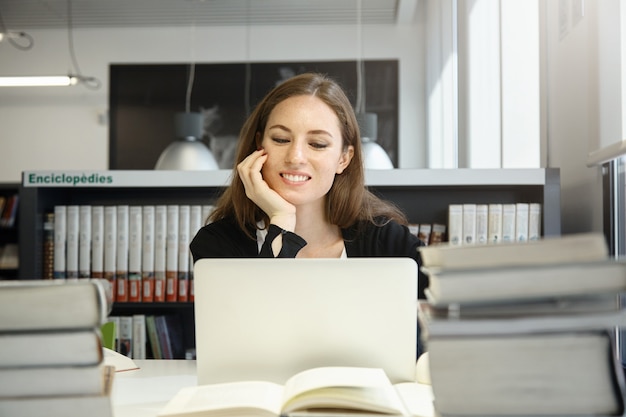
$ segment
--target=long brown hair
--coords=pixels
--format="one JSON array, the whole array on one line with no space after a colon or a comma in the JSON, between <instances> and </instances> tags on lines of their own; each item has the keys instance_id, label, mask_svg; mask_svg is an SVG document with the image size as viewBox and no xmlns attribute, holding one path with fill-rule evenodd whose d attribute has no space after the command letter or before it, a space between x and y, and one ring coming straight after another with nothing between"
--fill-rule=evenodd
<instances>
[{"instance_id":1,"label":"long brown hair","mask_svg":"<svg viewBox=\"0 0 626 417\"><path fill-rule=\"evenodd\" d=\"M226 188L215 204L215 208L210 217L210 222L232 216L243 230L256 229L259 221L263 220L265 225L269 224L269 217L245 195L245 189L235 167L249 155L258 149L270 114L276 105L290 97L305 95L316 96L329 106L337 115L341 129L344 152L352 145L354 149L354 155L349 165L341 174L337 174L326 199L326 216L329 222L343 228L349 227L360 221L367 221L375 223L380 219L393 220L406 224L404 213L392 204L382 200L367 190L364 180L364 172L359 128L352 106L343 90L337 82L325 75L316 73L305 73L288 79L271 90L255 108L244 124L239 135L239 143L230 186Z\"/></svg>"}]
</instances>

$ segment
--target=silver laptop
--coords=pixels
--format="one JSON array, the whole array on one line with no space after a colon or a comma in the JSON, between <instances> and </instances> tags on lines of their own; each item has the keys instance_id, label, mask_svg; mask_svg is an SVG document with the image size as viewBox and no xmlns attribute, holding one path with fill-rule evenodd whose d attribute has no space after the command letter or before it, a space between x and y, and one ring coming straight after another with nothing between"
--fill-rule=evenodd
<instances>
[{"instance_id":1,"label":"silver laptop","mask_svg":"<svg viewBox=\"0 0 626 417\"><path fill-rule=\"evenodd\" d=\"M195 293L195 323L198 384L204 384L243 380L266 380L282 383L299 371L320 366L358 366L383 368L393 382L414 380L415 373L417 332L417 264L408 258L288 259L200 259L194 265Z\"/></svg>"}]
</instances>

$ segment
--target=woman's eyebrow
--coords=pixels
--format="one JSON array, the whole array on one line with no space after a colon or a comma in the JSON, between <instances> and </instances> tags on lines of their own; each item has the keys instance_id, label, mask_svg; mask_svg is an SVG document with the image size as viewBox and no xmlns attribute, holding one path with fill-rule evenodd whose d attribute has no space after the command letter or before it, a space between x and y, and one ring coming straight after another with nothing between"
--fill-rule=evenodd
<instances>
[{"instance_id":1,"label":"woman's eyebrow","mask_svg":"<svg viewBox=\"0 0 626 417\"><path fill-rule=\"evenodd\" d=\"M332 138L333 136L330 132L323 129L316 129L306 132L309 134L322 135L326 135ZM291 133L291 130L287 127L283 125L279 124L268 126L268 130L274 129L278 129Z\"/></svg>"}]
</instances>

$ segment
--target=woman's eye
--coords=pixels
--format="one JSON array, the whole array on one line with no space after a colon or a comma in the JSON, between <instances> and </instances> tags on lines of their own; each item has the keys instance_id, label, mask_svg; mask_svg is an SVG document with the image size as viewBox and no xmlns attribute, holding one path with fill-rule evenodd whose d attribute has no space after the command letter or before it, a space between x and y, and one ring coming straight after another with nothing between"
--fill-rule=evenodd
<instances>
[{"instance_id":1,"label":"woman's eye","mask_svg":"<svg viewBox=\"0 0 626 417\"><path fill-rule=\"evenodd\" d=\"M289 140L284 138L273 137L272 140L274 142L278 144L284 144L289 142Z\"/></svg>"},{"instance_id":2,"label":"woman's eye","mask_svg":"<svg viewBox=\"0 0 626 417\"><path fill-rule=\"evenodd\" d=\"M320 143L314 142L310 144L311 147L315 149L323 149L327 147L328 145L325 143Z\"/></svg>"}]
</instances>

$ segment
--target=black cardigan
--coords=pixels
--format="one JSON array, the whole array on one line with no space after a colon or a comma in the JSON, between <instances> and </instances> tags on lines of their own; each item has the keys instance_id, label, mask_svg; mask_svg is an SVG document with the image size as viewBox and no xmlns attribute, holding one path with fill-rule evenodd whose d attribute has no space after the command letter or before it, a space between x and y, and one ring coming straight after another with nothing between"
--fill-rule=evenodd
<instances>
[{"instance_id":1,"label":"black cardigan","mask_svg":"<svg viewBox=\"0 0 626 417\"><path fill-rule=\"evenodd\" d=\"M420 266L421 260L417 247L424 245L407 227L392 221L382 226L364 222L342 230L347 257L408 257L414 259ZM282 230L271 224L265 243L259 253L257 239L251 239L236 223L233 219L220 219L201 228L191 242L190 247L194 262L202 258L238 258L273 257L270 246L273 239ZM295 257L297 253L306 243L302 238L292 232L284 232L283 237L283 248L278 257ZM418 288L418 298L424 299L424 289L428 284L428 277L419 271ZM255 230L250 229L251 236L256 236Z\"/></svg>"}]
</instances>

